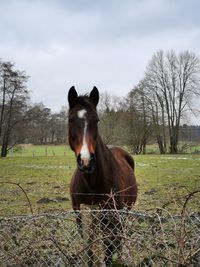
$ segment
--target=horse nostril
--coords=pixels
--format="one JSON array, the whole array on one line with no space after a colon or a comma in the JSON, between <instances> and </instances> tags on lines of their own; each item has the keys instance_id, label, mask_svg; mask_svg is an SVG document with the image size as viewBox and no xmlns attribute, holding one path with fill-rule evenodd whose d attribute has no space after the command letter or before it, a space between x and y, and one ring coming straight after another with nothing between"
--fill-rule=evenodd
<instances>
[{"instance_id":1,"label":"horse nostril","mask_svg":"<svg viewBox=\"0 0 200 267\"><path fill-rule=\"evenodd\" d=\"M82 167L83 166L83 162L81 158L81 157L80 153L77 158L77 162L79 167Z\"/></svg>"},{"instance_id":2,"label":"horse nostril","mask_svg":"<svg viewBox=\"0 0 200 267\"><path fill-rule=\"evenodd\" d=\"M95 156L92 152L90 155L90 164L94 164L95 162Z\"/></svg>"},{"instance_id":3,"label":"horse nostril","mask_svg":"<svg viewBox=\"0 0 200 267\"><path fill-rule=\"evenodd\" d=\"M82 160L81 155L80 153L77 157L77 163L80 170L84 172L89 172L93 170L94 170L95 162L95 155L92 153L90 153L90 158L88 159L83 159Z\"/></svg>"},{"instance_id":4,"label":"horse nostril","mask_svg":"<svg viewBox=\"0 0 200 267\"><path fill-rule=\"evenodd\" d=\"M95 155L92 153L90 153L90 158L88 168L92 170L93 168L94 170L95 164Z\"/></svg>"}]
</instances>

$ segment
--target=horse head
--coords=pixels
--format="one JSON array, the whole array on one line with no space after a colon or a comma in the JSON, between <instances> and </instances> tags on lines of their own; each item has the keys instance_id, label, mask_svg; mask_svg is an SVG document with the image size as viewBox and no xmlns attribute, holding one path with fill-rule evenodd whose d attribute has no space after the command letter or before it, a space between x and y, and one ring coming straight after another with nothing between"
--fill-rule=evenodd
<instances>
[{"instance_id":1,"label":"horse head","mask_svg":"<svg viewBox=\"0 0 200 267\"><path fill-rule=\"evenodd\" d=\"M74 86L69 89L68 95L69 108L68 123L68 132L69 144L71 148L74 152L76 156L78 168L83 172L88 173L92 173L95 168L95 153L96 143L98 135L98 123L99 119L97 114L96 109L99 99L99 93L96 87L93 88L89 95L82 96L78 96L78 95Z\"/></svg>"}]
</instances>

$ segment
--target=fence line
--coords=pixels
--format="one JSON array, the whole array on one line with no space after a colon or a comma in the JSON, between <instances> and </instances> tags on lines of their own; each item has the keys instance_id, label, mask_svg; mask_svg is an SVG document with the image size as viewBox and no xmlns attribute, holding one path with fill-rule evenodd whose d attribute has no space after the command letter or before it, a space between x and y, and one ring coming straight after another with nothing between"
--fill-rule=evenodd
<instances>
[{"instance_id":1,"label":"fence line","mask_svg":"<svg viewBox=\"0 0 200 267\"><path fill-rule=\"evenodd\" d=\"M69 211L56 214L45 213L45 214L34 215L29 198L24 189L18 183L4 182L0 182L18 186L24 193L32 211L32 215L6 218L0 218L0 267L47 266L57 266L61 267L68 266L99 267L105 266L104 261L107 249L112 246L115 253L112 261L126 267L175 266L186 267L193 266L200 267L200 214L189 211L188 202L200 192L200 190L196 190L185 195L165 202L161 207L157 207L150 213L146 210L141 211L137 210L83 210L79 212ZM168 208L171 203L178 206L179 214L173 214ZM77 227L76 220L81 215L82 217L82 231ZM115 194L119 194L120 192L111 193L113 194L105 195L114 199ZM148 208L148 203L144 206Z\"/></svg>"},{"instance_id":2,"label":"fence line","mask_svg":"<svg viewBox=\"0 0 200 267\"><path fill-rule=\"evenodd\" d=\"M162 210L162 216L158 213L150 214L146 212L137 211L95 210L82 210L80 213L82 217L84 237L82 237L78 231L76 223L77 214L73 211L64 212L57 214L51 214L47 213L38 215L22 216L11 218L0 218L0 266L12 267L16 266L61 266L104 266L106 240L111 237L114 232L115 237L112 241L116 254L113 258L113 262L126 266L188 266L199 266L200 262L200 215L196 213L188 214L187 212L173 216L166 210ZM120 239L121 247L117 243ZM107 227L112 223L112 227Z\"/></svg>"},{"instance_id":3,"label":"fence line","mask_svg":"<svg viewBox=\"0 0 200 267\"><path fill-rule=\"evenodd\" d=\"M37 145L35 148L31 148L24 146L17 147L13 148L9 151L9 156L14 157L27 157L25 156L34 157L43 156L47 157L52 156L66 156L68 150L69 150L67 146L64 146L60 147L55 145L55 146L48 146L43 145L43 147L38 149L37 150Z\"/></svg>"}]
</instances>

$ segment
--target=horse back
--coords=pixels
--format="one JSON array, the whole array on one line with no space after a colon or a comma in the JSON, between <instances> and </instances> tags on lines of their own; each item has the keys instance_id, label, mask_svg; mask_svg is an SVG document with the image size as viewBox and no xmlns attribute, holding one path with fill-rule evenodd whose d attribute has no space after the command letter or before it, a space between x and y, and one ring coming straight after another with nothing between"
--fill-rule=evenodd
<instances>
[{"instance_id":1,"label":"horse back","mask_svg":"<svg viewBox=\"0 0 200 267\"><path fill-rule=\"evenodd\" d=\"M132 169L134 172L135 166L134 160L133 158L128 152L123 149L119 147L111 147L110 149L115 158L118 162L119 163L122 159L126 159L125 160L129 165Z\"/></svg>"}]
</instances>

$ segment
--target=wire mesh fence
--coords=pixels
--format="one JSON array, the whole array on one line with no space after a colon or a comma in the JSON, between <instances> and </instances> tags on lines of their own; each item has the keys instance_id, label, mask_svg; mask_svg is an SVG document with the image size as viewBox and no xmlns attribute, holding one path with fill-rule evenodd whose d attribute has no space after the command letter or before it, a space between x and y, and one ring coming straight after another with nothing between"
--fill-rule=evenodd
<instances>
[{"instance_id":1,"label":"wire mesh fence","mask_svg":"<svg viewBox=\"0 0 200 267\"><path fill-rule=\"evenodd\" d=\"M112 266L149 266L188 266L200 266L200 214L196 213L189 213L185 212L179 215L172 216L167 210L163 209L151 214L146 212L120 210L91 210L83 210L79 212L70 211L57 214L47 214L6 218L0 218L0 267L49 266L106 266L106 254L112 254ZM77 227L76 218L81 215L82 219L82 229Z\"/></svg>"}]
</instances>

